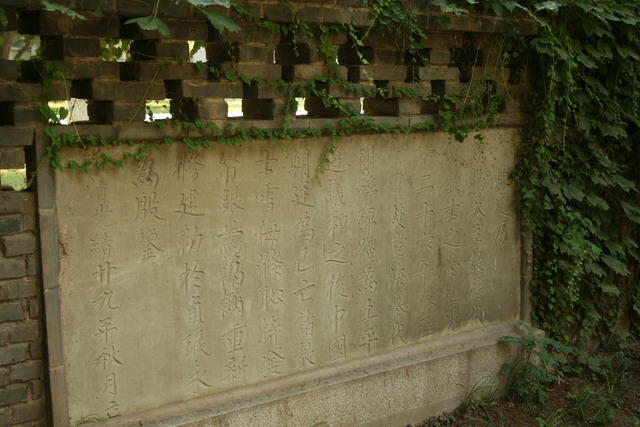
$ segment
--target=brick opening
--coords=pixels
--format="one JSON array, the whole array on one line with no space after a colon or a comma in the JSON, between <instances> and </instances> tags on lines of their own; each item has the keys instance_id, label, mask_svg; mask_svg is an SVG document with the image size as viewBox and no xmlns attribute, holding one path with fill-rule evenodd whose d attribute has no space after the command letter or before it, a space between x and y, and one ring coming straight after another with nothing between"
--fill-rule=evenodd
<instances>
[{"instance_id":1,"label":"brick opening","mask_svg":"<svg viewBox=\"0 0 640 427\"><path fill-rule=\"evenodd\" d=\"M168 99L162 100L149 100L145 101L145 115L144 122L151 122L159 120L163 120L172 119L173 117L171 110L171 106L172 100Z\"/></svg>"},{"instance_id":2,"label":"brick opening","mask_svg":"<svg viewBox=\"0 0 640 427\"><path fill-rule=\"evenodd\" d=\"M484 54L483 50L475 47L470 40L466 40L462 48L454 48L451 52L451 57L454 64L460 71L460 82L465 83L470 83L472 76L474 67L481 67L484 63Z\"/></svg>"},{"instance_id":3,"label":"brick opening","mask_svg":"<svg viewBox=\"0 0 640 427\"><path fill-rule=\"evenodd\" d=\"M26 167L23 166L22 168L14 168L0 169L0 191L22 191L26 190L27 186L27 174Z\"/></svg>"},{"instance_id":4,"label":"brick opening","mask_svg":"<svg viewBox=\"0 0 640 427\"><path fill-rule=\"evenodd\" d=\"M482 99L483 104L485 108L491 108L500 113L504 112L506 108L506 101L503 99L498 97L498 86L496 81L492 80L486 80L484 83L484 91Z\"/></svg>"},{"instance_id":5,"label":"brick opening","mask_svg":"<svg viewBox=\"0 0 640 427\"><path fill-rule=\"evenodd\" d=\"M310 96L305 98L304 99L304 109L306 110L309 117L318 118L335 118L343 115L342 111L336 106L325 104L323 97L317 96ZM328 95L329 89L328 83L322 82L316 82L316 89L318 92L325 91Z\"/></svg>"},{"instance_id":6,"label":"brick opening","mask_svg":"<svg viewBox=\"0 0 640 427\"><path fill-rule=\"evenodd\" d=\"M0 102L0 126L14 126L14 102Z\"/></svg>"},{"instance_id":7,"label":"brick opening","mask_svg":"<svg viewBox=\"0 0 640 427\"><path fill-rule=\"evenodd\" d=\"M421 114L437 114L442 106L444 102L444 97L446 94L446 80L431 80L431 93L434 98L428 101L423 101L421 107Z\"/></svg>"},{"instance_id":8,"label":"brick opening","mask_svg":"<svg viewBox=\"0 0 640 427\"><path fill-rule=\"evenodd\" d=\"M69 105L67 101L49 101L47 105L49 109L47 113L48 117L48 123L54 123L64 125L69 125Z\"/></svg>"},{"instance_id":9,"label":"brick opening","mask_svg":"<svg viewBox=\"0 0 640 427\"><path fill-rule=\"evenodd\" d=\"M196 41L190 40L188 41L189 55L189 62L194 63L207 63L207 58L206 43L202 41Z\"/></svg>"},{"instance_id":10,"label":"brick opening","mask_svg":"<svg viewBox=\"0 0 640 427\"><path fill-rule=\"evenodd\" d=\"M296 113L295 111L296 116L306 116L310 113L305 109L305 103L306 99L302 97L297 97L299 98L295 98L297 105Z\"/></svg>"},{"instance_id":11,"label":"brick opening","mask_svg":"<svg viewBox=\"0 0 640 427\"><path fill-rule=\"evenodd\" d=\"M274 118L274 107L275 107L273 99L250 99L242 98L242 115L244 118L262 120L270 120Z\"/></svg>"},{"instance_id":12,"label":"brick opening","mask_svg":"<svg viewBox=\"0 0 640 427\"><path fill-rule=\"evenodd\" d=\"M419 68L422 67L428 66L430 54L431 49L425 48L415 51L405 50L403 55L402 64L407 65L407 71L406 82L415 82L420 80L419 75Z\"/></svg>"},{"instance_id":13,"label":"brick opening","mask_svg":"<svg viewBox=\"0 0 640 427\"><path fill-rule=\"evenodd\" d=\"M88 100L86 99L72 97L68 100L60 101L49 101L48 105L52 113L56 115L57 121L52 118L54 117L49 118L49 123L56 123L62 125L68 125L72 123L86 122L89 121L88 108Z\"/></svg>"},{"instance_id":14,"label":"brick opening","mask_svg":"<svg viewBox=\"0 0 640 427\"><path fill-rule=\"evenodd\" d=\"M274 59L274 64L285 65L307 64L311 62L310 57L310 47L306 44L301 44L289 43L287 44L279 44L276 48L273 55Z\"/></svg>"},{"instance_id":15,"label":"brick opening","mask_svg":"<svg viewBox=\"0 0 640 427\"><path fill-rule=\"evenodd\" d=\"M376 80L374 82L377 89L375 97L365 97L363 101L363 109L365 114L373 116L398 116L400 112L399 98L389 96L388 85L389 87L389 81L385 80Z\"/></svg>"},{"instance_id":16,"label":"brick opening","mask_svg":"<svg viewBox=\"0 0 640 427\"><path fill-rule=\"evenodd\" d=\"M26 189L27 185L27 177L25 148L21 147L6 147L2 150L0 150L0 191L22 191Z\"/></svg>"},{"instance_id":17,"label":"brick opening","mask_svg":"<svg viewBox=\"0 0 640 427\"><path fill-rule=\"evenodd\" d=\"M243 98L225 98L224 100L228 107L227 117L232 118L244 117L243 104Z\"/></svg>"},{"instance_id":18,"label":"brick opening","mask_svg":"<svg viewBox=\"0 0 640 427\"><path fill-rule=\"evenodd\" d=\"M3 46L11 46L5 49L3 59L14 60L28 60L36 57L41 46L41 40L39 35L20 34L18 31L8 31L3 33Z\"/></svg>"},{"instance_id":19,"label":"brick opening","mask_svg":"<svg viewBox=\"0 0 640 427\"><path fill-rule=\"evenodd\" d=\"M374 51L373 47L367 46L355 46L355 44L349 44L338 47L338 64L347 66L366 65L373 63L374 59Z\"/></svg>"},{"instance_id":20,"label":"brick opening","mask_svg":"<svg viewBox=\"0 0 640 427\"><path fill-rule=\"evenodd\" d=\"M110 62L126 62L131 60L131 48L132 40L126 39L100 38L100 44L101 56L102 60Z\"/></svg>"}]
</instances>

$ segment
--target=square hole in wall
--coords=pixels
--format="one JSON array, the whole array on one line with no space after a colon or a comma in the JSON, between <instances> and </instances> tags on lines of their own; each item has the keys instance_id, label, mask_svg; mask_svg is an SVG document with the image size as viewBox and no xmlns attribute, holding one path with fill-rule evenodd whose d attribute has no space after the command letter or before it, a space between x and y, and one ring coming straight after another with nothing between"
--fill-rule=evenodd
<instances>
[{"instance_id":1,"label":"square hole in wall","mask_svg":"<svg viewBox=\"0 0 640 427\"><path fill-rule=\"evenodd\" d=\"M28 60L36 57L41 45L40 37L36 35L25 35L21 34L16 31L4 32L2 36L3 37L1 46L2 54L2 59L17 60Z\"/></svg>"},{"instance_id":2,"label":"square hole in wall","mask_svg":"<svg viewBox=\"0 0 640 427\"><path fill-rule=\"evenodd\" d=\"M297 104L296 115L297 116L307 116L308 112L305 108L305 98L295 98Z\"/></svg>"},{"instance_id":3,"label":"square hole in wall","mask_svg":"<svg viewBox=\"0 0 640 427\"><path fill-rule=\"evenodd\" d=\"M66 101L49 101L47 105L48 108L41 108L40 110L42 114L46 115L49 124L50 123L65 125L69 125L69 102L65 100Z\"/></svg>"},{"instance_id":4,"label":"square hole in wall","mask_svg":"<svg viewBox=\"0 0 640 427\"><path fill-rule=\"evenodd\" d=\"M27 185L26 168L19 169L0 169L0 183L1 191L22 191L26 189Z\"/></svg>"},{"instance_id":5,"label":"square hole in wall","mask_svg":"<svg viewBox=\"0 0 640 427\"><path fill-rule=\"evenodd\" d=\"M147 100L145 104L145 122L151 122L161 120L171 119L172 115L170 109L170 99L165 99L163 100Z\"/></svg>"},{"instance_id":6,"label":"square hole in wall","mask_svg":"<svg viewBox=\"0 0 640 427\"><path fill-rule=\"evenodd\" d=\"M70 98L69 100L59 101L48 101L48 110L43 109L42 113L46 115L50 123L53 123L63 125L68 125L72 123L89 121L88 108L88 104L86 99L74 98Z\"/></svg>"},{"instance_id":7,"label":"square hole in wall","mask_svg":"<svg viewBox=\"0 0 640 427\"><path fill-rule=\"evenodd\" d=\"M242 98L225 98L225 102L227 103L228 107L227 117L233 118L234 117L243 117L242 104Z\"/></svg>"},{"instance_id":8,"label":"square hole in wall","mask_svg":"<svg viewBox=\"0 0 640 427\"><path fill-rule=\"evenodd\" d=\"M130 51L132 40L126 39L122 39L102 38L100 41L101 56L104 61L117 62L126 62L131 60L131 53Z\"/></svg>"},{"instance_id":9,"label":"square hole in wall","mask_svg":"<svg viewBox=\"0 0 640 427\"><path fill-rule=\"evenodd\" d=\"M0 126L12 126L15 124L14 119L14 110L15 102L0 102Z\"/></svg>"},{"instance_id":10,"label":"square hole in wall","mask_svg":"<svg viewBox=\"0 0 640 427\"><path fill-rule=\"evenodd\" d=\"M201 41L188 41L189 51L189 62L196 63L207 63L207 55L205 42Z\"/></svg>"}]
</instances>

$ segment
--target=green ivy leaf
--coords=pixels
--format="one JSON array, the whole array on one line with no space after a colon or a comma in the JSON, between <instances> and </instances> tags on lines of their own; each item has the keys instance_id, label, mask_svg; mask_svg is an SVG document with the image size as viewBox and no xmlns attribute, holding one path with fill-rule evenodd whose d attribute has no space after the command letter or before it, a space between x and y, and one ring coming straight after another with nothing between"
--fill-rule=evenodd
<instances>
[{"instance_id":1,"label":"green ivy leaf","mask_svg":"<svg viewBox=\"0 0 640 427\"><path fill-rule=\"evenodd\" d=\"M162 35L167 36L170 34L170 30L168 26L164 22L158 18L151 16L147 16L145 17L134 18L125 22L125 24L137 24L142 30L151 31L155 30L159 31Z\"/></svg>"},{"instance_id":2,"label":"green ivy leaf","mask_svg":"<svg viewBox=\"0 0 640 427\"><path fill-rule=\"evenodd\" d=\"M62 107L61 106L58 110L58 115L61 121L68 117L69 112L66 108Z\"/></svg>"},{"instance_id":3,"label":"green ivy leaf","mask_svg":"<svg viewBox=\"0 0 640 427\"><path fill-rule=\"evenodd\" d=\"M618 274L625 276L631 274L626 265L617 258L609 255L603 255L602 258L603 262L612 270Z\"/></svg>"},{"instance_id":4,"label":"green ivy leaf","mask_svg":"<svg viewBox=\"0 0 640 427\"><path fill-rule=\"evenodd\" d=\"M200 9L201 11L207 18L213 27L216 28L219 32L223 32L225 30L232 32L240 30L240 28L235 22L230 19L223 16L216 12L208 10Z\"/></svg>"},{"instance_id":5,"label":"green ivy leaf","mask_svg":"<svg viewBox=\"0 0 640 427\"><path fill-rule=\"evenodd\" d=\"M46 11L56 11L64 14L74 19L85 20L87 19L84 16L73 10L65 6L46 0L41 0L42 5Z\"/></svg>"},{"instance_id":6,"label":"green ivy leaf","mask_svg":"<svg viewBox=\"0 0 640 427\"><path fill-rule=\"evenodd\" d=\"M637 224L640 224L640 208L627 202L623 201L621 201L621 205L625 213L625 214L629 220Z\"/></svg>"},{"instance_id":7,"label":"green ivy leaf","mask_svg":"<svg viewBox=\"0 0 640 427\"><path fill-rule=\"evenodd\" d=\"M4 9L0 8L0 26L5 27L8 25L8 18Z\"/></svg>"},{"instance_id":8,"label":"green ivy leaf","mask_svg":"<svg viewBox=\"0 0 640 427\"><path fill-rule=\"evenodd\" d=\"M536 6L536 10L541 11L549 11L554 12L558 11L560 5L559 5L558 1L553 0L549 0L543 2Z\"/></svg>"},{"instance_id":9,"label":"green ivy leaf","mask_svg":"<svg viewBox=\"0 0 640 427\"><path fill-rule=\"evenodd\" d=\"M228 0L187 0L188 3L196 7L211 6L221 6L227 8L231 7L230 6L230 1Z\"/></svg>"}]
</instances>

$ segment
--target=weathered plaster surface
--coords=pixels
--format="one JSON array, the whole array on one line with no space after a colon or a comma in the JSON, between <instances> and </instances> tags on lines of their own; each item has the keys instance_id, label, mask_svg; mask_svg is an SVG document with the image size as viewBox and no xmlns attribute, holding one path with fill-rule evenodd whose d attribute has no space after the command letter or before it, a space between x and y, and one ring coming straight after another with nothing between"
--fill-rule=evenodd
<instances>
[{"instance_id":1,"label":"weathered plaster surface","mask_svg":"<svg viewBox=\"0 0 640 427\"><path fill-rule=\"evenodd\" d=\"M514 187L508 177L516 161L517 130L484 131L485 140L457 143L440 133L399 136L355 136L337 142L338 152L318 182L315 171L328 140L289 141L286 146L269 142L196 151L176 146L165 148L140 165L86 175L68 171L56 175L60 260L60 298L70 418L72 424L140 411L166 404L377 354L429 338L513 320L519 316L520 246Z\"/></svg>"}]
</instances>

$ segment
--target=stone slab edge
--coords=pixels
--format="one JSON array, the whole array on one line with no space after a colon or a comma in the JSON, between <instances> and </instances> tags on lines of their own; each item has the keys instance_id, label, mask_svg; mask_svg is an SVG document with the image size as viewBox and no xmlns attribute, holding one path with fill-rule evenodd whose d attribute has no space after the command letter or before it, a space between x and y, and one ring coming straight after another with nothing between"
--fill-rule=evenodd
<instances>
[{"instance_id":1,"label":"stone slab edge","mask_svg":"<svg viewBox=\"0 0 640 427\"><path fill-rule=\"evenodd\" d=\"M41 132L36 131L35 141L36 157L39 168L36 178L37 206L40 237L42 270L42 279L44 299L46 340L49 377L49 398L52 414L52 425L57 426L69 426L69 420L62 334L62 322L60 310L59 285L58 278L59 266L57 216L55 206L55 195L54 172L45 153L45 148L48 143L48 137Z\"/></svg>"},{"instance_id":2,"label":"stone slab edge","mask_svg":"<svg viewBox=\"0 0 640 427\"><path fill-rule=\"evenodd\" d=\"M385 373L487 347L498 345L499 338L506 335L515 336L523 336L528 332L522 321L515 321L457 333L443 337L435 337L424 342L394 350L378 355L349 361L342 364L320 368L312 371L295 374L279 379L238 388L194 399L162 406L154 409L93 424L103 426L128 426L151 425L160 427L173 426L207 420L214 417L288 398L305 393ZM452 409L461 402L452 402Z\"/></svg>"}]
</instances>

